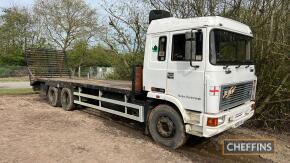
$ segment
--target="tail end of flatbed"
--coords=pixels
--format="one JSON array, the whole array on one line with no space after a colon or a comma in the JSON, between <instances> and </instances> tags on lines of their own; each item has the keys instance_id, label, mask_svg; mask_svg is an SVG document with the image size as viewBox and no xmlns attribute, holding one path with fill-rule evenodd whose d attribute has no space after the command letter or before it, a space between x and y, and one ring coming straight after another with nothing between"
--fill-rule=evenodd
<instances>
[{"instance_id":1,"label":"tail end of flatbed","mask_svg":"<svg viewBox=\"0 0 290 163\"><path fill-rule=\"evenodd\" d=\"M67 67L66 66L66 56L64 52L59 50L43 49L38 49L34 48L36 49L26 49L25 52L25 56L31 85L32 85L36 82L38 78L65 78L70 77L70 73Z\"/></svg>"}]
</instances>

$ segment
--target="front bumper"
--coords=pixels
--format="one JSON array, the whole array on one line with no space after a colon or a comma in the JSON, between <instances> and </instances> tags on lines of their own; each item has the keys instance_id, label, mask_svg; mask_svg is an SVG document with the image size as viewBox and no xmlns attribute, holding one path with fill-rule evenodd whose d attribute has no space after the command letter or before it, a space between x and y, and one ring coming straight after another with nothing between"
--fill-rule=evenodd
<instances>
[{"instance_id":1,"label":"front bumper","mask_svg":"<svg viewBox=\"0 0 290 163\"><path fill-rule=\"evenodd\" d=\"M186 132L189 134L195 135L203 137L211 137L222 132L227 130L231 128L235 128L239 126L254 115L254 111L251 106L256 103L252 101L227 111L226 111L216 114L199 114L200 122L199 124L187 124L186 127ZM224 116L224 122L218 126L214 127L207 126L207 119L210 118L214 118L221 117Z\"/></svg>"}]
</instances>

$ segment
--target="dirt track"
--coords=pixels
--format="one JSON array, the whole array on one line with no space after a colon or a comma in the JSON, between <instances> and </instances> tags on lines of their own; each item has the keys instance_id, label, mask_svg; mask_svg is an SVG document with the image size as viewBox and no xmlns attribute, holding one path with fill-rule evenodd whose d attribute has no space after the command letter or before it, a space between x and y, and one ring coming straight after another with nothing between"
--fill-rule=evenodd
<instances>
[{"instance_id":1,"label":"dirt track","mask_svg":"<svg viewBox=\"0 0 290 163\"><path fill-rule=\"evenodd\" d=\"M272 156L266 156L262 158L258 156L236 156L226 157L221 155L220 146L220 139L227 137L233 138L240 137L241 133L245 135L252 133L245 129L234 130L210 139L201 139L191 138L185 146L177 150L170 150L162 147L153 142L150 137L143 135L142 131L132 124L122 125L117 121L92 115L81 111L66 112L59 108L55 108L50 106L43 100L36 95L27 95L23 96L0 96L0 162L99 162L191 162L195 161L202 162L220 162L224 161L233 162L237 161L250 162L271 162L263 158L278 160ZM289 161L290 156L286 154L284 155L273 155L276 157L282 157L281 161ZM285 146L280 149L284 152L289 147Z\"/></svg>"}]
</instances>

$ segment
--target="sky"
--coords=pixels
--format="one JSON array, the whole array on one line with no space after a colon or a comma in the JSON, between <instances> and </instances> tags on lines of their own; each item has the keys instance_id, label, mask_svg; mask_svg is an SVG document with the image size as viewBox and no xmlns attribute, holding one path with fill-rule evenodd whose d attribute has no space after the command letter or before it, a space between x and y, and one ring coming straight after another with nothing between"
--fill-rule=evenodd
<instances>
[{"instance_id":1,"label":"sky","mask_svg":"<svg viewBox=\"0 0 290 163\"><path fill-rule=\"evenodd\" d=\"M34 0L0 0L0 11L3 8L8 8L13 6L17 6L22 7L31 8L33 4ZM85 0L88 4L94 7L96 6L96 4L101 0Z\"/></svg>"},{"instance_id":2,"label":"sky","mask_svg":"<svg viewBox=\"0 0 290 163\"><path fill-rule=\"evenodd\" d=\"M34 0L0 0L0 8L8 8L14 6L29 7L31 7L33 3Z\"/></svg>"}]
</instances>

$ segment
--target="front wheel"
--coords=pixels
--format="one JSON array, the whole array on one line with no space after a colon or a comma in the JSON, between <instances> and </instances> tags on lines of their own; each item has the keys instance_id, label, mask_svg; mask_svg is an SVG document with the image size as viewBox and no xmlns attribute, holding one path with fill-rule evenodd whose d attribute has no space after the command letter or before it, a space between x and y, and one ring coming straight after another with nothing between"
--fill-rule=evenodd
<instances>
[{"instance_id":1,"label":"front wheel","mask_svg":"<svg viewBox=\"0 0 290 163\"><path fill-rule=\"evenodd\" d=\"M163 105L159 105L152 110L149 116L148 123L149 121L149 130L152 137L155 141L165 146L175 149L181 146L186 142L187 138L187 136L185 132L185 127L182 119L179 113L172 107L171 106L162 104Z\"/></svg>"}]
</instances>

